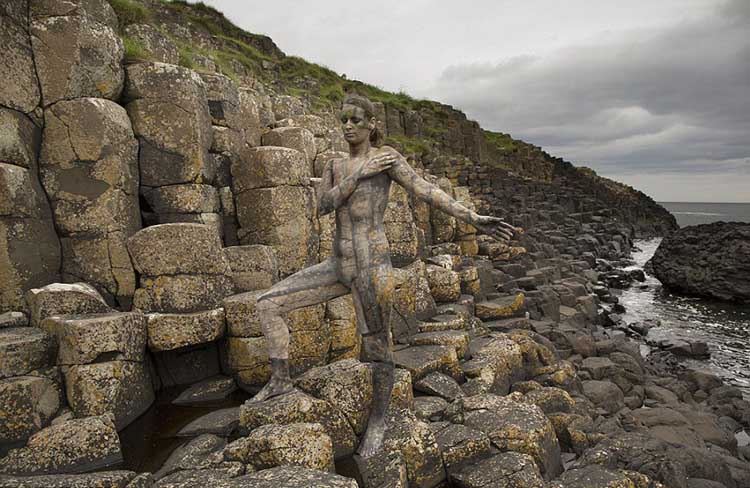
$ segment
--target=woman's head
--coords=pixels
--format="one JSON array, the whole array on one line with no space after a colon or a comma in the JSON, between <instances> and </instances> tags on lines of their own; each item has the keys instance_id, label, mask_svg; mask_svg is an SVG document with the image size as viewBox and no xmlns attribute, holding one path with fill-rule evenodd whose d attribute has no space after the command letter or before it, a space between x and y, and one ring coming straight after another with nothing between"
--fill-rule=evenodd
<instances>
[{"instance_id":1,"label":"woman's head","mask_svg":"<svg viewBox=\"0 0 750 488\"><path fill-rule=\"evenodd\" d=\"M369 132L369 140L371 145L378 146L382 143L382 135L377 126L377 122L375 114L375 106L366 98L356 94L348 94L343 103L340 118L344 127L345 138L351 143L351 139L354 135L347 136L347 126L350 132L355 130L360 131L366 128Z\"/></svg>"}]
</instances>

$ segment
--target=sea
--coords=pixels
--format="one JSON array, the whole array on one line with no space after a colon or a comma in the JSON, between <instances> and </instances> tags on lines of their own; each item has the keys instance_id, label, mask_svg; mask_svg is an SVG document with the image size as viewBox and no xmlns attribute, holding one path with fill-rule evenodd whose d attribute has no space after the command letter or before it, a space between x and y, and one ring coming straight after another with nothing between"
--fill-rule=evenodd
<instances>
[{"instance_id":1,"label":"sea","mask_svg":"<svg viewBox=\"0 0 750 488\"><path fill-rule=\"evenodd\" d=\"M750 400L750 305L738 305L699 298L681 296L665 290L657 279L646 271L646 281L643 287L637 285L621 292L620 301L627 311L623 318L628 322L636 322L651 319L659 320L661 325L652 329L648 335L648 339L678 338L702 340L708 343L712 355L706 360L686 360L685 364L719 375L727 382L741 389L746 400ZM659 202L675 216L681 227L720 221L731 221L750 222L750 203L693 203ZM658 248L661 238L636 240L632 256L634 263L629 269L642 268Z\"/></svg>"}]
</instances>

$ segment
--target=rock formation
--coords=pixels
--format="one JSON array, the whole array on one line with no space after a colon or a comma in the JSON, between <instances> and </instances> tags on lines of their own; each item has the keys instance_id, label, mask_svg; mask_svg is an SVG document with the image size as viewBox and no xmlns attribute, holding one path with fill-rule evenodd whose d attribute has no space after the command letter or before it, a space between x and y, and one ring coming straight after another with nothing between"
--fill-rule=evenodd
<instances>
[{"instance_id":1,"label":"rock formation","mask_svg":"<svg viewBox=\"0 0 750 488\"><path fill-rule=\"evenodd\" d=\"M733 430L750 427L750 404L717 377L687 369L679 375L641 357L633 337L645 328L617 323L612 286L627 286L629 275L613 272L607 261L626 257L633 238L674 230L674 220L646 196L503 135L485 131L452 107L383 92L282 53L269 38L241 31L209 6L152 0L13 0L0 5L0 37L5 48L0 70L0 162L0 470L0 487L186 487L190 486L325 487L365 487L600 486L748 486L750 478L746 449L737 446ZM345 147L333 109L346 87L373 98L390 143L409 155L416 170L477 210L513 219L525 231L508 245L492 242L394 186L385 220L396 269L394 328L397 371L383 453L364 461L351 458L372 400L371 370L358 360L360 348L351 296L289 313L292 367L298 392L257 404L238 404L268 379L268 357L254 305L257 295L285 276L330 254L332 220L319 217L311 204L322 165ZM148 448L122 442L130 425L158 399L177 391L177 405L234 401L178 427L187 440L162 464L139 474L133 464L114 471L116 463Z\"/></svg>"},{"instance_id":2,"label":"rock formation","mask_svg":"<svg viewBox=\"0 0 750 488\"><path fill-rule=\"evenodd\" d=\"M655 275L667 288L689 295L750 304L750 284L747 279L750 274L750 224L735 222L716 222L714 223L685 227L667 235L660 244L651 261Z\"/></svg>"}]
</instances>

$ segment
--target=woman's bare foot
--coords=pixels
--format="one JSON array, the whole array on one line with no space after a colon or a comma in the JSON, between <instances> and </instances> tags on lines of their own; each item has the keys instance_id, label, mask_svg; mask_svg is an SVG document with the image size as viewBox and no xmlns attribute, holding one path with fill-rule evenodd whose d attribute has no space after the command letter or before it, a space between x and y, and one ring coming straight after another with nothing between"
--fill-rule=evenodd
<instances>
[{"instance_id":1,"label":"woman's bare foot","mask_svg":"<svg viewBox=\"0 0 750 488\"><path fill-rule=\"evenodd\" d=\"M386 426L384 420L376 421L374 418L373 421L369 422L364 436L358 447L357 452L362 458L368 458L376 454L381 449Z\"/></svg>"}]
</instances>

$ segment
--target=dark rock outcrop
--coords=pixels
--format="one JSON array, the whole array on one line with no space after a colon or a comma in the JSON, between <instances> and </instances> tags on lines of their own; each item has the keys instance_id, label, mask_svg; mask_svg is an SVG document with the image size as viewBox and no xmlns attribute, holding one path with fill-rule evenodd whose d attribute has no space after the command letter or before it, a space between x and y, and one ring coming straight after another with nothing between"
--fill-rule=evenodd
<instances>
[{"instance_id":1,"label":"dark rock outcrop","mask_svg":"<svg viewBox=\"0 0 750 488\"><path fill-rule=\"evenodd\" d=\"M716 223L685 227L665 237L652 259L653 267L656 276L666 287L685 294L750 304L750 227L749 223L729 222L714 222Z\"/></svg>"}]
</instances>

